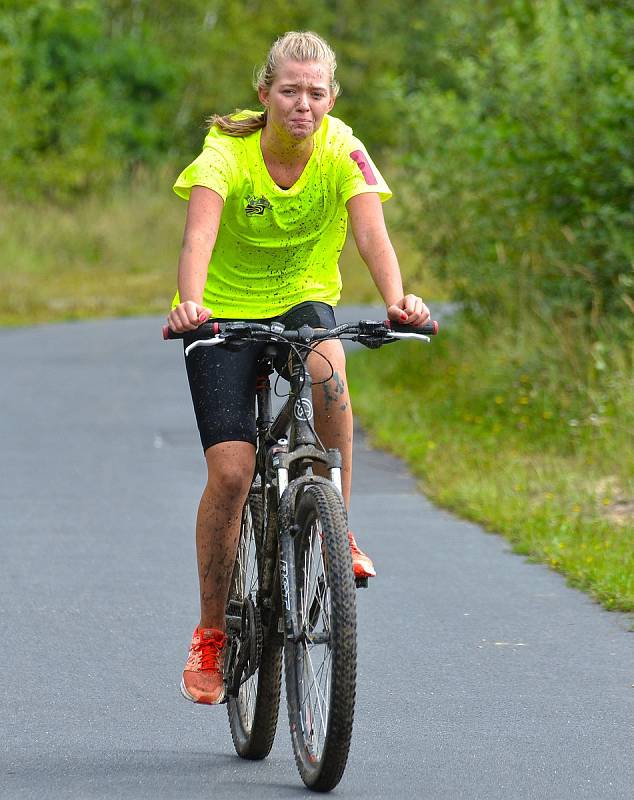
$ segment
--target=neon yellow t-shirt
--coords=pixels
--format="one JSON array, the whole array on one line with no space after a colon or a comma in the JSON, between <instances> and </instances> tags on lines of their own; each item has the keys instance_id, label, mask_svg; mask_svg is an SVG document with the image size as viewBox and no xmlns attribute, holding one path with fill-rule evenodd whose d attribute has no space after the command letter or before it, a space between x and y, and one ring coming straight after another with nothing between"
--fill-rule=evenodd
<instances>
[{"instance_id":1,"label":"neon yellow t-shirt","mask_svg":"<svg viewBox=\"0 0 634 800\"><path fill-rule=\"evenodd\" d=\"M351 128L327 114L315 135L313 152L300 177L291 188L284 190L273 181L264 163L260 146L261 130L244 137L227 136L214 126L207 135L202 153L178 177L173 190L187 200L194 185L204 186L217 192L225 201L216 242L209 266L203 301L216 317L262 319L275 316L304 301L322 301L334 306L340 297L341 281L337 260L345 241L347 226L346 202L355 195L374 191L385 201L392 195L389 188Z\"/></svg>"}]
</instances>

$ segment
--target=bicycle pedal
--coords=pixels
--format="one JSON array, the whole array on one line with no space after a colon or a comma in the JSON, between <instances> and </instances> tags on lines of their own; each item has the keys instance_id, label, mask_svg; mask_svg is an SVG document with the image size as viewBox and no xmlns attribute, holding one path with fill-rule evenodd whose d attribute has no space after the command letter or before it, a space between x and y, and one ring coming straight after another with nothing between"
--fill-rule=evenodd
<instances>
[{"instance_id":1,"label":"bicycle pedal","mask_svg":"<svg viewBox=\"0 0 634 800\"><path fill-rule=\"evenodd\" d=\"M355 577L355 582L356 588L368 588L368 578L366 577Z\"/></svg>"}]
</instances>

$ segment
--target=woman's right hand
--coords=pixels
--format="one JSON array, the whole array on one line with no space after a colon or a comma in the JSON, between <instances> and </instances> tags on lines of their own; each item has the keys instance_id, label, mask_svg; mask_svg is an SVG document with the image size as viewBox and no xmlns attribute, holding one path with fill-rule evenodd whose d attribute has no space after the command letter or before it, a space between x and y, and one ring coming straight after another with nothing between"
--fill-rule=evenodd
<instances>
[{"instance_id":1,"label":"woman's right hand","mask_svg":"<svg viewBox=\"0 0 634 800\"><path fill-rule=\"evenodd\" d=\"M186 331L194 330L200 325L207 321L211 316L211 310L192 301L185 301L172 308L167 318L170 329L177 333L182 333Z\"/></svg>"}]
</instances>

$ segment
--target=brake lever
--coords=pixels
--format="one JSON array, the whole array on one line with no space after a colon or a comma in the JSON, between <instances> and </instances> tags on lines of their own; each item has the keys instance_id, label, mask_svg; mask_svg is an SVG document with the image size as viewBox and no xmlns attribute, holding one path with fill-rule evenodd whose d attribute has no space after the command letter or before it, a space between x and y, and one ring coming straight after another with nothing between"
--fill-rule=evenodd
<instances>
[{"instance_id":1,"label":"brake lever","mask_svg":"<svg viewBox=\"0 0 634 800\"><path fill-rule=\"evenodd\" d=\"M426 335L417 333L395 332L391 331L386 335L386 340L408 339L415 339L428 343L432 342L431 341L430 337Z\"/></svg>"},{"instance_id":2,"label":"brake lever","mask_svg":"<svg viewBox=\"0 0 634 800\"><path fill-rule=\"evenodd\" d=\"M226 341L226 337L219 335L209 339L200 339L195 341L187 347L185 349L185 354L187 357L194 348L201 346L214 346L222 343Z\"/></svg>"}]
</instances>

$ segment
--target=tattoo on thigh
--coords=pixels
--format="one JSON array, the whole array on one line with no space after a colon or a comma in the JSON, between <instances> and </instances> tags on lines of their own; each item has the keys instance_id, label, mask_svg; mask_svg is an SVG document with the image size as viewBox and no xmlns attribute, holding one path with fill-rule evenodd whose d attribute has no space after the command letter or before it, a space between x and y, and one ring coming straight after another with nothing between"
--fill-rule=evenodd
<instances>
[{"instance_id":1,"label":"tattoo on thigh","mask_svg":"<svg viewBox=\"0 0 634 800\"><path fill-rule=\"evenodd\" d=\"M330 405L338 402L344 394L345 390L345 385L338 372L334 371L332 378L323 384L326 411L330 408ZM345 410L346 405L345 403L340 405L341 410Z\"/></svg>"},{"instance_id":2,"label":"tattoo on thigh","mask_svg":"<svg viewBox=\"0 0 634 800\"><path fill-rule=\"evenodd\" d=\"M322 386L324 396L325 406L326 410L329 410L331 403L335 401L336 397L332 396L328 388L328 384L324 383Z\"/></svg>"},{"instance_id":3,"label":"tattoo on thigh","mask_svg":"<svg viewBox=\"0 0 634 800\"><path fill-rule=\"evenodd\" d=\"M334 371L332 379L335 384L337 393L343 396L345 389L345 385L343 380L339 375L338 371Z\"/></svg>"}]
</instances>

